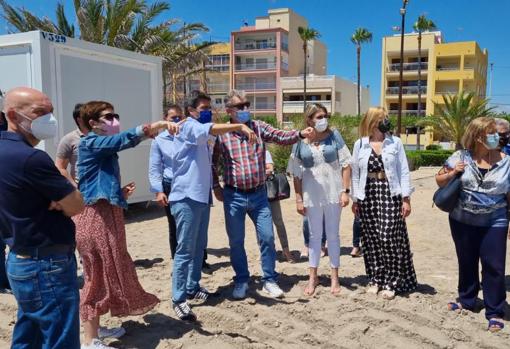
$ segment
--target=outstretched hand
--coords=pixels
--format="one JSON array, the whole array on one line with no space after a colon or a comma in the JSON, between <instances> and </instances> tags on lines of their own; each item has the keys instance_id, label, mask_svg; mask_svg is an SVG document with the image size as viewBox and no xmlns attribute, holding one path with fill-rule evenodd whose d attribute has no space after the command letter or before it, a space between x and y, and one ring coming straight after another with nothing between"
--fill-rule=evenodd
<instances>
[{"instance_id":1,"label":"outstretched hand","mask_svg":"<svg viewBox=\"0 0 510 349\"><path fill-rule=\"evenodd\" d=\"M305 138L313 138L315 135L316 130L312 127L308 127L300 131L301 136Z\"/></svg>"}]
</instances>

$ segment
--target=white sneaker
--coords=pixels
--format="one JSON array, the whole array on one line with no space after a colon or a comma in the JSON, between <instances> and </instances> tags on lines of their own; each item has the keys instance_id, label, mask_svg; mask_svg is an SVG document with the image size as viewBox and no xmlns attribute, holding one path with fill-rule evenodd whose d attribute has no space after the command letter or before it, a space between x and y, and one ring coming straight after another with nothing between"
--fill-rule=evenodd
<instances>
[{"instance_id":1,"label":"white sneaker","mask_svg":"<svg viewBox=\"0 0 510 349\"><path fill-rule=\"evenodd\" d=\"M248 289L248 283L238 283L234 285L234 289L232 295L233 298L236 299L242 299L246 298L246 294Z\"/></svg>"},{"instance_id":2,"label":"white sneaker","mask_svg":"<svg viewBox=\"0 0 510 349\"><path fill-rule=\"evenodd\" d=\"M122 327L115 327L111 328L103 327L99 327L98 332L98 336L100 340L107 338L113 338L117 339L123 336L126 332L124 328Z\"/></svg>"},{"instance_id":3,"label":"white sneaker","mask_svg":"<svg viewBox=\"0 0 510 349\"><path fill-rule=\"evenodd\" d=\"M284 292L281 289L277 284L276 282L266 281L263 286L264 291L274 298L280 298L284 296Z\"/></svg>"},{"instance_id":4,"label":"white sneaker","mask_svg":"<svg viewBox=\"0 0 510 349\"><path fill-rule=\"evenodd\" d=\"M91 343L88 345L81 345L81 349L114 349L116 348L112 347L106 345L101 341L98 339L93 339Z\"/></svg>"}]
</instances>

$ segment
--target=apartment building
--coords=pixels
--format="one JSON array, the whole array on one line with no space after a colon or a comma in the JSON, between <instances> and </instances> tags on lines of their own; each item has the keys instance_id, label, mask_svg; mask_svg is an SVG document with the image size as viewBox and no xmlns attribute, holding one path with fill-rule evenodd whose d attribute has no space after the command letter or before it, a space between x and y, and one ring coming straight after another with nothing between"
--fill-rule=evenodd
<instances>
[{"instance_id":1,"label":"apartment building","mask_svg":"<svg viewBox=\"0 0 510 349\"><path fill-rule=\"evenodd\" d=\"M314 102L323 104L330 114L351 115L357 115L357 84L333 75L318 75L312 74L307 76L307 102ZM286 116L303 112L304 102L303 92L304 86L303 76L295 76L293 77L282 77L280 85L281 97L283 101L283 112L284 120ZM361 113L366 112L370 105L370 93L368 87L361 88Z\"/></svg>"},{"instance_id":2,"label":"apartment building","mask_svg":"<svg viewBox=\"0 0 510 349\"><path fill-rule=\"evenodd\" d=\"M243 26L237 31L231 32L231 68L230 85L236 89L244 90L252 105L251 110L256 115L276 115L279 121L283 121L283 97L281 93L281 77L302 75L304 71L304 57L301 40L298 33L298 26L309 27L306 19L287 8L268 10L268 16L256 18L254 26ZM326 60L326 48L324 44L316 40L309 43L309 58L307 68L309 74L325 74L327 69Z\"/></svg>"},{"instance_id":3,"label":"apartment building","mask_svg":"<svg viewBox=\"0 0 510 349\"><path fill-rule=\"evenodd\" d=\"M488 55L487 50L482 51L475 41L444 43L442 34L438 31L422 33L421 62L418 57L418 33L412 33L404 35L403 92L403 115L432 115L436 113L436 103L443 103L443 94L455 94L462 90L469 92L475 92L476 97L485 98ZM382 54L381 103L390 113L397 114L398 108L400 53L400 35L383 37ZM418 101L418 72L421 67L421 95ZM420 100L421 108L417 108Z\"/></svg>"}]
</instances>

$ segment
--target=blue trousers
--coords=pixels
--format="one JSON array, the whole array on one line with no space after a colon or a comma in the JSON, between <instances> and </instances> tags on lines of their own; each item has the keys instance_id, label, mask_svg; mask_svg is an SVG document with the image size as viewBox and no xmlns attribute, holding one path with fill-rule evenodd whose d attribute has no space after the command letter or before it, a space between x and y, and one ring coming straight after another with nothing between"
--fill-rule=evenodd
<instances>
[{"instance_id":1,"label":"blue trousers","mask_svg":"<svg viewBox=\"0 0 510 349\"><path fill-rule=\"evenodd\" d=\"M171 211L176 223L176 233L177 241L176 252L174 257L172 283L172 299L174 303L181 303L185 301L188 294L193 294L200 289L200 285L202 264L204 255L204 250L207 245L207 237L210 213L210 205L207 203L203 203L188 198L171 203Z\"/></svg>"},{"instance_id":2,"label":"blue trousers","mask_svg":"<svg viewBox=\"0 0 510 349\"><path fill-rule=\"evenodd\" d=\"M246 253L244 245L245 239L245 220L247 214L255 225L261 256L261 263L263 274L263 281L276 281L278 275L275 270L276 259L276 255L272 217L265 187L253 193L244 193L231 188L226 187L224 190L224 205L226 228L229 240L230 250L230 258L235 273L234 280L235 283L243 283L248 282L250 277Z\"/></svg>"},{"instance_id":3,"label":"blue trousers","mask_svg":"<svg viewBox=\"0 0 510 349\"><path fill-rule=\"evenodd\" d=\"M12 343L12 349L80 349L79 321L79 295L77 277L76 261L73 252L66 255L55 255L40 259L34 258L20 258L10 251L7 263L7 272L11 287L18 304L17 321L13 330Z\"/></svg>"},{"instance_id":4,"label":"blue trousers","mask_svg":"<svg viewBox=\"0 0 510 349\"><path fill-rule=\"evenodd\" d=\"M6 272L6 254L5 256L6 245L0 237L0 289L2 289L9 288L9 284Z\"/></svg>"},{"instance_id":5,"label":"blue trousers","mask_svg":"<svg viewBox=\"0 0 510 349\"><path fill-rule=\"evenodd\" d=\"M450 228L455 245L459 269L459 280L458 285L459 301L464 308L473 310L480 289L479 270L479 262L482 267L482 288L486 314L486 319L503 318L506 298L505 277L505 264L508 226L504 227L479 227L465 224L450 218Z\"/></svg>"}]
</instances>

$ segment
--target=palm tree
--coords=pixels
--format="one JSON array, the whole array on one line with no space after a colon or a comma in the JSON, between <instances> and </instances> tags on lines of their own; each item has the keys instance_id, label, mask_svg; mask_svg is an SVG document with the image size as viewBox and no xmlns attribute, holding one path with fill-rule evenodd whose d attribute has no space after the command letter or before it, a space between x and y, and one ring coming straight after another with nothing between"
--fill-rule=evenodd
<instances>
[{"instance_id":1,"label":"palm tree","mask_svg":"<svg viewBox=\"0 0 510 349\"><path fill-rule=\"evenodd\" d=\"M436 26L433 21L426 18L425 15L420 15L417 20L413 26L414 30L418 32L418 116L422 115L421 114L421 61L422 57L421 54L421 50L422 32L424 32L436 29Z\"/></svg>"},{"instance_id":2,"label":"palm tree","mask_svg":"<svg viewBox=\"0 0 510 349\"><path fill-rule=\"evenodd\" d=\"M360 70L361 70L360 66L361 62L361 46L363 43L367 43L372 41L372 33L365 28L357 28L351 37L351 42L356 45L357 57L357 111L358 117L361 113L361 74Z\"/></svg>"},{"instance_id":3,"label":"palm tree","mask_svg":"<svg viewBox=\"0 0 510 349\"><path fill-rule=\"evenodd\" d=\"M437 114L420 121L418 124L422 126L430 127L434 133L456 143L456 149L462 149L461 140L466 130L468 124L474 119L478 117L483 117L492 115L494 108L488 107L489 99L478 99L473 92L467 93L462 91L455 95L443 95L443 100L444 104L435 103Z\"/></svg>"},{"instance_id":4,"label":"palm tree","mask_svg":"<svg viewBox=\"0 0 510 349\"><path fill-rule=\"evenodd\" d=\"M307 76L307 65L308 57L307 53L308 49L308 42L320 38L320 33L316 30L312 28L307 28L299 26L298 31L299 35L303 42L304 62L304 89L303 91L304 107L303 111L305 111L306 107L307 92L306 88Z\"/></svg>"}]
</instances>

